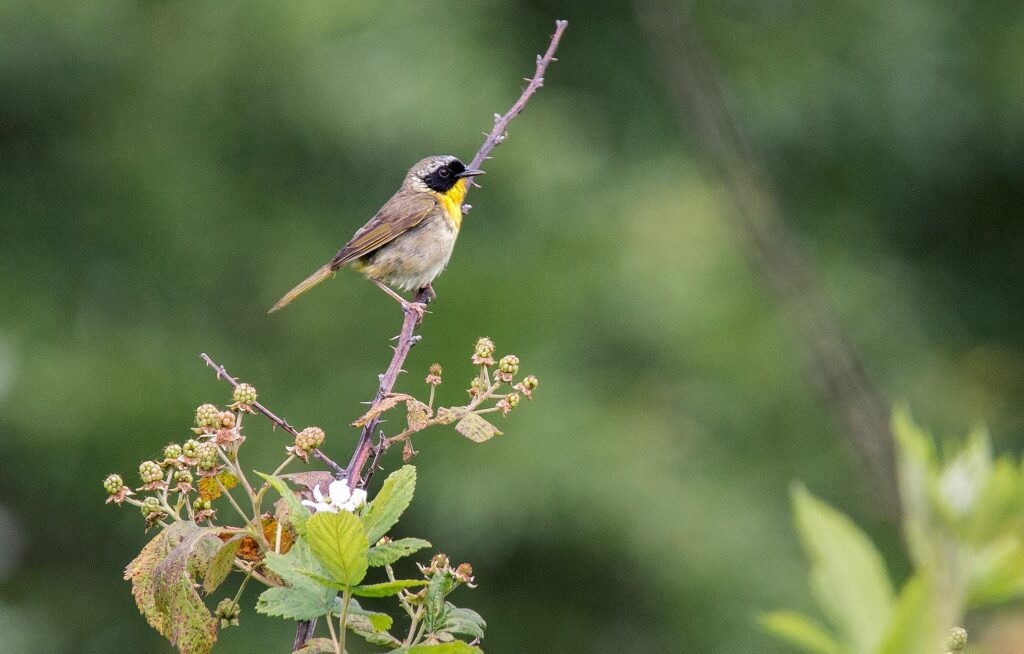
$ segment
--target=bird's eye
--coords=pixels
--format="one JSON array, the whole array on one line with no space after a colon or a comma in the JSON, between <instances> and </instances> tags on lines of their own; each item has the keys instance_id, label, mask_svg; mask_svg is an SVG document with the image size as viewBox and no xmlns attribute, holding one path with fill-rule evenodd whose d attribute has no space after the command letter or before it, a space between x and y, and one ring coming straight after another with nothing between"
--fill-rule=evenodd
<instances>
[{"instance_id":1,"label":"bird's eye","mask_svg":"<svg viewBox=\"0 0 1024 654\"><path fill-rule=\"evenodd\" d=\"M438 175L442 178L448 178L451 174L449 169L447 168L442 168L438 171Z\"/></svg>"}]
</instances>

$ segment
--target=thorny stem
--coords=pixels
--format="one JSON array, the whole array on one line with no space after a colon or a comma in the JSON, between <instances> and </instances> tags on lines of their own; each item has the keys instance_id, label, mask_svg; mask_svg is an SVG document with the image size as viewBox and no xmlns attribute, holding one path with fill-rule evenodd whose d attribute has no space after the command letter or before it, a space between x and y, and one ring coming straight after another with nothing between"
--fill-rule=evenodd
<instances>
[{"instance_id":1,"label":"thorny stem","mask_svg":"<svg viewBox=\"0 0 1024 654\"><path fill-rule=\"evenodd\" d=\"M277 426L281 428L294 437L298 435L298 431L286 421L276 415L259 402L253 402L251 407L264 416ZM202 353L201 358L207 365L217 371L218 378L225 379L234 389L240 385L236 378L232 377L223 366L217 364L206 354ZM338 474L344 474L344 470L335 462L324 454L318 449L314 449L313 454L327 465Z\"/></svg>"},{"instance_id":2,"label":"thorny stem","mask_svg":"<svg viewBox=\"0 0 1024 654\"><path fill-rule=\"evenodd\" d=\"M554 55L568 22L564 20L557 20L555 30L545 54L537 57L535 73L518 99L504 115L497 116L493 127L479 150L471 161L470 167L479 168L497 145L505 140L509 123L521 112L530 98L543 84L543 77L548 65L554 60ZM372 436L380 418L376 416L364 425L349 465L344 471L318 451L313 451L334 470L336 477L346 479L351 488L364 488L368 485L386 441L382 439L375 450L374 462L364 479L361 473L373 449ZM378 391L371 405L375 406L385 399L392 390L410 349L419 338L413 335L417 324L417 315L409 310L405 315L392 360L385 373L381 375ZM315 625L315 621L300 621L297 625L293 649L297 649L308 640ZM254 402L253 407L280 426L295 435L294 429L268 411L260 404ZM218 376L223 374L233 385L237 384L222 367L217 366L204 354L203 359L212 367L218 370ZM430 294L427 289L421 289L416 298L415 302L425 302Z\"/></svg>"}]
</instances>

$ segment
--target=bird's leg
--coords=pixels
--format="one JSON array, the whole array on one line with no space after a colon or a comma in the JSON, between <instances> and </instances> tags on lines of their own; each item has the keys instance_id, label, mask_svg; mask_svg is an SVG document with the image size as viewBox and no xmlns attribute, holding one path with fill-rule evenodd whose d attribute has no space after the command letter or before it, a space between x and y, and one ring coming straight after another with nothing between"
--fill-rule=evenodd
<instances>
[{"instance_id":1,"label":"bird's leg","mask_svg":"<svg viewBox=\"0 0 1024 654\"><path fill-rule=\"evenodd\" d=\"M398 302L402 307L403 311L407 313L411 312L417 314L417 323L421 322L426 311L426 304L415 302L410 303L382 282L374 279L373 282L382 290Z\"/></svg>"},{"instance_id":2,"label":"bird's leg","mask_svg":"<svg viewBox=\"0 0 1024 654\"><path fill-rule=\"evenodd\" d=\"M432 283L428 282L426 285L421 288L418 295L423 295L426 304L433 302L437 297L436 293L432 286Z\"/></svg>"}]
</instances>

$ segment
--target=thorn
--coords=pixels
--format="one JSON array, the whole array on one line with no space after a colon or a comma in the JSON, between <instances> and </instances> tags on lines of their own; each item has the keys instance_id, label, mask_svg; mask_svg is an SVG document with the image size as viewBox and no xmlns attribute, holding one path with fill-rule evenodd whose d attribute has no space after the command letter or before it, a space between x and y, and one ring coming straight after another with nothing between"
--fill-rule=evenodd
<instances>
[{"instance_id":1,"label":"thorn","mask_svg":"<svg viewBox=\"0 0 1024 654\"><path fill-rule=\"evenodd\" d=\"M495 122L497 122L501 119L501 115L495 112L494 117Z\"/></svg>"}]
</instances>

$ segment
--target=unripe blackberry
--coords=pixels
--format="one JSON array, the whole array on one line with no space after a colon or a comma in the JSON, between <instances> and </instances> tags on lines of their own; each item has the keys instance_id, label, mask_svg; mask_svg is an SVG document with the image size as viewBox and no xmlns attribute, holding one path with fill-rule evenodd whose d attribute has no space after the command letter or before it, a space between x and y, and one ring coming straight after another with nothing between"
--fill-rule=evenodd
<instances>
[{"instance_id":1,"label":"unripe blackberry","mask_svg":"<svg viewBox=\"0 0 1024 654\"><path fill-rule=\"evenodd\" d=\"M238 403L250 405L256 401L257 395L255 388L251 385L247 383L243 383L234 389L233 398Z\"/></svg>"},{"instance_id":2,"label":"unripe blackberry","mask_svg":"<svg viewBox=\"0 0 1024 654\"><path fill-rule=\"evenodd\" d=\"M218 429L222 428L227 429L234 429L236 421L234 412L225 411L219 413L212 426Z\"/></svg>"},{"instance_id":3,"label":"unripe blackberry","mask_svg":"<svg viewBox=\"0 0 1024 654\"><path fill-rule=\"evenodd\" d=\"M513 376L518 373L519 367L519 358L515 355L508 355L499 360L499 368L502 373Z\"/></svg>"},{"instance_id":4,"label":"unripe blackberry","mask_svg":"<svg viewBox=\"0 0 1024 654\"><path fill-rule=\"evenodd\" d=\"M539 381L537 377L533 375L527 375L522 381L522 383L526 389L531 391L537 388Z\"/></svg>"},{"instance_id":5,"label":"unripe blackberry","mask_svg":"<svg viewBox=\"0 0 1024 654\"><path fill-rule=\"evenodd\" d=\"M443 570L449 566L449 560L447 556L443 553L439 553L431 559L430 565L431 569L438 570Z\"/></svg>"},{"instance_id":6,"label":"unripe blackberry","mask_svg":"<svg viewBox=\"0 0 1024 654\"><path fill-rule=\"evenodd\" d=\"M191 484L193 480L193 477L190 471L186 469L182 469L175 472L174 478L176 482L180 483L184 483Z\"/></svg>"},{"instance_id":7,"label":"unripe blackberry","mask_svg":"<svg viewBox=\"0 0 1024 654\"><path fill-rule=\"evenodd\" d=\"M442 375L443 369L441 365L437 363L435 363L430 366L429 370L430 374L439 376Z\"/></svg>"},{"instance_id":8,"label":"unripe blackberry","mask_svg":"<svg viewBox=\"0 0 1024 654\"><path fill-rule=\"evenodd\" d=\"M495 348L493 341L487 337L480 337L475 346L475 354L479 357L484 358L492 356Z\"/></svg>"},{"instance_id":9,"label":"unripe blackberry","mask_svg":"<svg viewBox=\"0 0 1024 654\"><path fill-rule=\"evenodd\" d=\"M174 443L166 445L163 451L163 455L165 459L176 459L182 455L182 446Z\"/></svg>"},{"instance_id":10,"label":"unripe blackberry","mask_svg":"<svg viewBox=\"0 0 1024 654\"><path fill-rule=\"evenodd\" d=\"M481 337L477 342L474 349L474 353L471 359L475 365L491 366L494 362L492 357L495 347L493 342L488 337Z\"/></svg>"},{"instance_id":11,"label":"unripe blackberry","mask_svg":"<svg viewBox=\"0 0 1024 654\"><path fill-rule=\"evenodd\" d=\"M210 470L216 467L218 462L218 445L214 442L208 441L199 443L196 456L197 462L197 467L201 470Z\"/></svg>"},{"instance_id":12,"label":"unripe blackberry","mask_svg":"<svg viewBox=\"0 0 1024 654\"><path fill-rule=\"evenodd\" d=\"M184 443L182 447L182 454L187 458L194 459L197 455L200 442L194 439L190 439Z\"/></svg>"},{"instance_id":13,"label":"unripe blackberry","mask_svg":"<svg viewBox=\"0 0 1024 654\"><path fill-rule=\"evenodd\" d=\"M505 398L510 408L514 408L518 405L520 401L520 397L518 393L510 393Z\"/></svg>"},{"instance_id":14,"label":"unripe blackberry","mask_svg":"<svg viewBox=\"0 0 1024 654\"><path fill-rule=\"evenodd\" d=\"M967 643L968 637L967 631L961 627L955 627L951 629L948 640L948 648L954 652L958 652L963 650Z\"/></svg>"},{"instance_id":15,"label":"unripe blackberry","mask_svg":"<svg viewBox=\"0 0 1024 654\"><path fill-rule=\"evenodd\" d=\"M196 413L196 424L200 427L207 427L212 428L216 427L217 417L220 412L218 408L211 404L204 404L197 408Z\"/></svg>"},{"instance_id":16,"label":"unripe blackberry","mask_svg":"<svg viewBox=\"0 0 1024 654\"><path fill-rule=\"evenodd\" d=\"M159 501L156 497L151 496L144 499L141 507L140 508L143 516L149 517L152 513L162 513L163 511Z\"/></svg>"},{"instance_id":17,"label":"unripe blackberry","mask_svg":"<svg viewBox=\"0 0 1024 654\"><path fill-rule=\"evenodd\" d=\"M162 468L156 462L147 460L141 463L139 467L139 473L140 477L144 483L150 483L162 480L163 474Z\"/></svg>"},{"instance_id":18,"label":"unripe blackberry","mask_svg":"<svg viewBox=\"0 0 1024 654\"><path fill-rule=\"evenodd\" d=\"M308 427L299 432L295 439L295 446L300 449L308 452L318 448L323 444L325 437L323 430L318 427Z\"/></svg>"},{"instance_id":19,"label":"unripe blackberry","mask_svg":"<svg viewBox=\"0 0 1024 654\"><path fill-rule=\"evenodd\" d=\"M480 394L483 388L483 383L479 377L474 377L471 382L468 392L470 396L475 397Z\"/></svg>"},{"instance_id":20,"label":"unripe blackberry","mask_svg":"<svg viewBox=\"0 0 1024 654\"><path fill-rule=\"evenodd\" d=\"M193 509L197 511L211 510L212 505L210 500L206 499L196 499L193 503Z\"/></svg>"},{"instance_id":21,"label":"unripe blackberry","mask_svg":"<svg viewBox=\"0 0 1024 654\"><path fill-rule=\"evenodd\" d=\"M456 579L463 583L473 583L473 571L472 566L468 563L463 563L458 565L454 572Z\"/></svg>"},{"instance_id":22,"label":"unripe blackberry","mask_svg":"<svg viewBox=\"0 0 1024 654\"><path fill-rule=\"evenodd\" d=\"M107 493L111 495L117 494L124 486L122 478L116 474L111 474L106 477L103 482L103 486Z\"/></svg>"}]
</instances>

